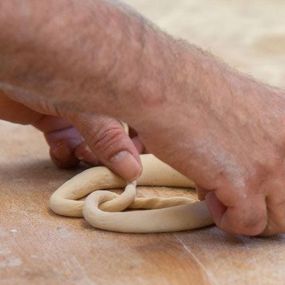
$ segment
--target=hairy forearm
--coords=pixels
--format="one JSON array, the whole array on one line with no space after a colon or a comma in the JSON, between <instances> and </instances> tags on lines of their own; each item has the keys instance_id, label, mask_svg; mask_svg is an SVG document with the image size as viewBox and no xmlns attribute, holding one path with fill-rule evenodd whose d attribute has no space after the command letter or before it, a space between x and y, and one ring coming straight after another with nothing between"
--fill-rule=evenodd
<instances>
[{"instance_id":1,"label":"hairy forearm","mask_svg":"<svg viewBox=\"0 0 285 285\"><path fill-rule=\"evenodd\" d=\"M81 1L71 0L51 0L47 1L27 0L23 1L9 0L0 2L0 24L8 28L0 30L0 85L9 92L34 96L42 96L43 100L47 99L52 101L56 109L71 108L73 112L76 105L79 110L102 112L111 115L120 117L122 113L132 116L137 113L137 108L161 103L172 85L184 80L185 70L183 70L182 54L176 42L170 37L152 27L140 16L133 11L121 5L99 0ZM22 100L27 100L25 95Z\"/></svg>"},{"instance_id":2,"label":"hairy forearm","mask_svg":"<svg viewBox=\"0 0 285 285\"><path fill-rule=\"evenodd\" d=\"M56 113L96 112L117 117L142 128L157 121L160 127L163 121L168 129L168 115L174 110L167 110L175 105L177 121L182 120L181 116L186 116L194 124L211 111L217 118L226 112L231 112L232 106L245 99L231 94L264 93L264 85L257 83L243 75L238 74L210 55L189 44L174 39L153 26L134 11L114 1L92 0L42 0L8 0L0 2L0 26L6 29L0 29L0 88L4 89L11 96L16 94L17 100L39 111L38 103L34 107L33 102L41 98L45 110L51 109L52 114ZM185 114L181 111L185 104L192 107L191 113Z\"/></svg>"}]
</instances>

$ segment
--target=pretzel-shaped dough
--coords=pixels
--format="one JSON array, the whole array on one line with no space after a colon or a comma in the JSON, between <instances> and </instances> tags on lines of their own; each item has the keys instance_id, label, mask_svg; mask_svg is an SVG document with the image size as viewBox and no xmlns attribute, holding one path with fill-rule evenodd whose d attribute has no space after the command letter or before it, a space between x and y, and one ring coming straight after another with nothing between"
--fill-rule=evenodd
<instances>
[{"instance_id":1,"label":"pretzel-shaped dough","mask_svg":"<svg viewBox=\"0 0 285 285\"><path fill-rule=\"evenodd\" d=\"M179 231L193 229L211 225L213 222L211 217L204 202L198 201L193 202L190 198L179 197L165 198L140 198L136 197L136 185L147 186L161 186L194 188L193 182L152 155L141 155L143 171L137 182L127 184L124 192L120 195L114 193L109 191L102 191L102 189L113 189L126 186L126 182L105 167L95 167L87 170L74 177L65 183L54 192L50 199L49 206L55 213L66 216L75 217L84 217L88 223L97 228L112 231L134 233L146 233ZM76 201L89 194L85 201ZM123 211L127 209L137 209L134 211Z\"/></svg>"}]
</instances>

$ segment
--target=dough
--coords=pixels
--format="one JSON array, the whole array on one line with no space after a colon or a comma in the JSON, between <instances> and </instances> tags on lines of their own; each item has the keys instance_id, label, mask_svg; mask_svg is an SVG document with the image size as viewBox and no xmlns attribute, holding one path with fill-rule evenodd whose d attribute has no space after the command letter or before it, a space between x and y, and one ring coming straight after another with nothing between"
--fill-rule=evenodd
<instances>
[{"instance_id":1,"label":"dough","mask_svg":"<svg viewBox=\"0 0 285 285\"><path fill-rule=\"evenodd\" d=\"M141 155L143 170L142 174L137 181L128 184L105 167L95 167L87 170L74 177L65 183L54 192L50 199L49 206L55 213L66 216L75 217L84 217L89 224L100 229L119 232L138 233L170 232L177 231L188 230L210 225L213 223L212 219L204 202L198 201L193 202L193 199L181 197L163 198L158 197L152 198L140 198L136 197L136 185L147 186L161 186L194 188L193 182L152 155L148 154L146 155ZM102 191L105 189L112 189L124 187L126 186L124 191L121 196L109 191ZM85 201L78 200L88 195ZM132 211L124 211L128 209Z\"/></svg>"}]
</instances>

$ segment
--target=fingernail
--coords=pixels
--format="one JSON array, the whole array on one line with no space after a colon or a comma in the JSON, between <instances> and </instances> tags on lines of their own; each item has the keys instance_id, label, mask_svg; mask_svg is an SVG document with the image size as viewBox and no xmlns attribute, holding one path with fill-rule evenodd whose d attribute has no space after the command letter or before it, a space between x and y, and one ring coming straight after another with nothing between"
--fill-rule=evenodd
<instances>
[{"instance_id":1,"label":"fingernail","mask_svg":"<svg viewBox=\"0 0 285 285\"><path fill-rule=\"evenodd\" d=\"M137 160L127 151L122 151L117 154L113 156L110 160L111 165L110 166L116 173L128 181L132 181L134 180L140 175L141 171L141 166Z\"/></svg>"}]
</instances>

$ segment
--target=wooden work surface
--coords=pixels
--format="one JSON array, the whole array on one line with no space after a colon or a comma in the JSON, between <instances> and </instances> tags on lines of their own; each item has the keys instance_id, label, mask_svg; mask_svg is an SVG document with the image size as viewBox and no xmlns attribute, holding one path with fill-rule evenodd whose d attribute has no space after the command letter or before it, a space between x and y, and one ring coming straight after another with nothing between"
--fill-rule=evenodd
<instances>
[{"instance_id":1,"label":"wooden work surface","mask_svg":"<svg viewBox=\"0 0 285 285\"><path fill-rule=\"evenodd\" d=\"M213 285L230 284L285 284L285 239L281 236L270 239L258 239L229 236L215 227L189 232L166 234L153 234L141 235L111 233L92 229L83 220L56 216L48 210L47 205L49 197L53 191L65 181L74 175L76 171L57 170L49 160L46 146L41 134L29 127L18 126L0 122L1 139L0 150L0 202L0 285L27 284L88 284L120 284L124 285L141 284L158 285L209 284ZM145 189L143 195L188 195L183 191L162 189L161 191Z\"/></svg>"},{"instance_id":2,"label":"wooden work surface","mask_svg":"<svg viewBox=\"0 0 285 285\"><path fill-rule=\"evenodd\" d=\"M53 214L47 209L48 198L54 190L78 171L65 171L56 169L49 160L46 146L41 134L29 127L24 127L0 122L0 281L0 285L53 284L66 284L87 285L92 284L133 285L140 284L145 285L206 284L217 285L230 284L285 285L285 235L267 239L235 237L226 234L214 227L188 232L168 234L134 235L111 233L92 229L83 220L60 217ZM207 47L240 69L251 73L260 78L280 86L285 85L285 62L284 1L278 0L227 1L223 0L180 0L174 1L128 0L152 19L170 32ZM160 191L149 189L142 190L144 195L188 195L183 191L162 189Z\"/></svg>"}]
</instances>

